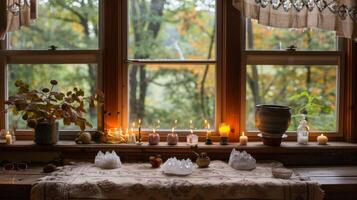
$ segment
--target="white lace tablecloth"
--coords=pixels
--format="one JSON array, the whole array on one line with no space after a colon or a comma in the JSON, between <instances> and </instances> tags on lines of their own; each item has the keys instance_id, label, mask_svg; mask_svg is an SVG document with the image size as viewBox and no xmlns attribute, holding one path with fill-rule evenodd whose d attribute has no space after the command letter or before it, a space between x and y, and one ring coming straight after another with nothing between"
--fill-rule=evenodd
<instances>
[{"instance_id":1,"label":"white lace tablecloth","mask_svg":"<svg viewBox=\"0 0 357 200\"><path fill-rule=\"evenodd\" d=\"M270 164L257 164L257 169L250 171L241 171L233 169L226 163L219 161L213 161L209 168L202 169L198 168L194 170L193 174L181 177L177 176L168 176L162 173L161 169L152 169L150 164L124 164L121 168L112 170L102 170L89 163L81 163L74 165L65 166L52 174L41 179L38 183L33 186L31 194L31 200L37 200L54 199L59 200L66 199L136 199L134 200L147 199L153 200L160 199L253 199L277 200L281 199L294 200L316 200L323 199L323 192L317 183L303 180L295 174L290 180L276 179L272 177Z\"/></svg>"}]
</instances>

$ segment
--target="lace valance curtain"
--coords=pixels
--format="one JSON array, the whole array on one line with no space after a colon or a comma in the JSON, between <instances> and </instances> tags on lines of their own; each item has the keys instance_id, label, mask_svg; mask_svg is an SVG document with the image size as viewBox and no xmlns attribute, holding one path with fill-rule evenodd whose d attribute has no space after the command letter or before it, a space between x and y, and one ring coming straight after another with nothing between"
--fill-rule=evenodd
<instances>
[{"instance_id":1,"label":"lace valance curtain","mask_svg":"<svg viewBox=\"0 0 357 200\"><path fill-rule=\"evenodd\" d=\"M357 40L357 0L233 0L233 5L242 12L245 17L255 19L261 24L274 27L293 28L298 28L315 27L327 30L332 30L336 31L337 35L341 37L350 38Z\"/></svg>"},{"instance_id":2,"label":"lace valance curtain","mask_svg":"<svg viewBox=\"0 0 357 200\"><path fill-rule=\"evenodd\" d=\"M7 32L10 32L18 30L22 26L29 26L32 20L36 18L37 14L37 0L0 0L0 39L4 39Z\"/></svg>"}]
</instances>

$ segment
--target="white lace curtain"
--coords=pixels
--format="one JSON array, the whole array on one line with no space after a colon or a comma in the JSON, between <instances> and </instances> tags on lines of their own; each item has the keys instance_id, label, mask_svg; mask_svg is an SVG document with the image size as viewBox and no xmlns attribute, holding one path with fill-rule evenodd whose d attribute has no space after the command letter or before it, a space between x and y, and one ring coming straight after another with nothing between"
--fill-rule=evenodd
<instances>
[{"instance_id":1,"label":"white lace curtain","mask_svg":"<svg viewBox=\"0 0 357 200\"><path fill-rule=\"evenodd\" d=\"M274 27L293 28L298 28L315 27L323 29L336 31L337 35L341 37L350 38L357 40L357 0L233 0L233 5L242 12L245 17L255 19L261 24Z\"/></svg>"},{"instance_id":2,"label":"white lace curtain","mask_svg":"<svg viewBox=\"0 0 357 200\"><path fill-rule=\"evenodd\" d=\"M37 14L37 0L0 0L0 39L4 39L7 32L10 32L18 30L22 26L29 26L32 20L36 18Z\"/></svg>"}]
</instances>

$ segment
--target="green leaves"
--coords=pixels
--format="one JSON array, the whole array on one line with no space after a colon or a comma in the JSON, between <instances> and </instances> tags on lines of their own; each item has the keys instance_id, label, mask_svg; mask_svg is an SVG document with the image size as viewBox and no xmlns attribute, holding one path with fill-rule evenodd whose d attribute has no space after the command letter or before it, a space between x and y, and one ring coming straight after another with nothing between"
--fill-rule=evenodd
<instances>
[{"instance_id":1,"label":"green leaves","mask_svg":"<svg viewBox=\"0 0 357 200\"><path fill-rule=\"evenodd\" d=\"M64 125L71 125L72 123L78 126L82 130L92 126L86 119L82 117L86 111L84 107L86 103L92 104L95 102L103 103L104 98L101 92L88 97L84 97L84 92L82 89L74 88L73 91L61 92L53 91L54 87L59 83L55 80L50 80L51 88L44 88L40 90L29 90L29 85L20 80L16 80L15 85L18 89L18 93L9 97L9 100L4 103L12 110L14 115L22 115L22 119L27 122L28 127L35 128L39 121L47 121L52 122L63 119Z\"/></svg>"}]
</instances>

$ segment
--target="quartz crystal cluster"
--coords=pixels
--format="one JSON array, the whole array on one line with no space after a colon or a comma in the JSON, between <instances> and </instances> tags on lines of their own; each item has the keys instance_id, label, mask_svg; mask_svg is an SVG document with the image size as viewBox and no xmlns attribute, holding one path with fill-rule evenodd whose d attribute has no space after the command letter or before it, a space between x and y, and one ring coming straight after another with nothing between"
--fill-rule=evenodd
<instances>
[{"instance_id":1,"label":"quartz crystal cluster","mask_svg":"<svg viewBox=\"0 0 357 200\"><path fill-rule=\"evenodd\" d=\"M162 169L165 174L180 175L188 175L192 173L194 168L194 166L191 160L189 159L183 160L185 159L181 160L176 159L176 157L172 157L174 158L170 158L162 165Z\"/></svg>"},{"instance_id":2,"label":"quartz crystal cluster","mask_svg":"<svg viewBox=\"0 0 357 200\"><path fill-rule=\"evenodd\" d=\"M120 157L114 152L116 151L108 152L108 150L105 154L101 151L99 151L96 156L95 159L95 166L104 169L113 169L120 168L121 166L121 162Z\"/></svg>"},{"instance_id":3,"label":"quartz crystal cluster","mask_svg":"<svg viewBox=\"0 0 357 200\"><path fill-rule=\"evenodd\" d=\"M233 149L230 155L229 162L229 164L232 168L240 170L251 170L256 168L256 160L249 154L245 151L241 152L234 149Z\"/></svg>"}]
</instances>

